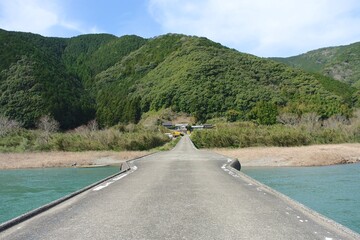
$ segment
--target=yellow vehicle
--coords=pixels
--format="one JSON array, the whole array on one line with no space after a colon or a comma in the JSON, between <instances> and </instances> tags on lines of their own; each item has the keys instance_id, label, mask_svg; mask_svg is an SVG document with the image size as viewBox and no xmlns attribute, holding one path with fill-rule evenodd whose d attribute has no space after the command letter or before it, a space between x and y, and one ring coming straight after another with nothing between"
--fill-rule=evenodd
<instances>
[{"instance_id":1,"label":"yellow vehicle","mask_svg":"<svg viewBox=\"0 0 360 240\"><path fill-rule=\"evenodd\" d=\"M173 137L175 138L183 135L182 133L178 131L173 131L175 132L172 132Z\"/></svg>"}]
</instances>

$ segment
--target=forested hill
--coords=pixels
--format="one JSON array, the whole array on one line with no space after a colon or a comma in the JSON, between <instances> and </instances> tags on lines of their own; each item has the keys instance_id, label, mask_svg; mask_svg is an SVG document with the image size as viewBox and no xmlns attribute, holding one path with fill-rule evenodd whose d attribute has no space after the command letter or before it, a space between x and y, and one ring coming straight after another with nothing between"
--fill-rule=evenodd
<instances>
[{"instance_id":1,"label":"forested hill","mask_svg":"<svg viewBox=\"0 0 360 240\"><path fill-rule=\"evenodd\" d=\"M69 39L59 38L48 38L29 33L11 32L0 30L0 114L20 122L26 127L33 127L40 117L47 114L54 116L60 123L62 128L66 129L75 127L95 118L96 110L95 93L90 91L94 88L92 80L99 73L118 62L126 55L140 47L146 40L136 36L126 36L119 38L108 34L86 35Z\"/></svg>"},{"instance_id":2,"label":"forested hill","mask_svg":"<svg viewBox=\"0 0 360 240\"><path fill-rule=\"evenodd\" d=\"M187 112L195 116L197 120L203 122L211 118L231 115L231 119L256 120L264 113L277 114L283 112L292 112L300 115L307 112L316 112L324 118L337 114L348 115L357 100L355 88L332 79L291 68L271 60L263 59L227 48L204 38L173 34L147 39L136 36L117 37L105 34L85 35L68 39L60 38L46 38L35 34L11 32L0 30L0 114L23 123L25 127L33 127L38 119L45 114L51 114L59 121L64 129L72 128L95 118L104 126L110 126L119 123L137 122L143 113L164 108L171 108L175 111Z\"/></svg>"},{"instance_id":3,"label":"forested hill","mask_svg":"<svg viewBox=\"0 0 360 240\"><path fill-rule=\"evenodd\" d=\"M360 42L345 46L324 48L316 50L297 56L286 58L274 58L274 60L282 62L294 67L296 67L312 72L316 72L333 78L352 85L360 90Z\"/></svg>"}]
</instances>

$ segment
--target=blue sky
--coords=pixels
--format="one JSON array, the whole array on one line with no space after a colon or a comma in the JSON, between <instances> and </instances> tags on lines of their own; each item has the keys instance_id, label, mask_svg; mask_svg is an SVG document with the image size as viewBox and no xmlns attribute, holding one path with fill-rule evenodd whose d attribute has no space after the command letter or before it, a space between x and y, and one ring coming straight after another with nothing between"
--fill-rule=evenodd
<instances>
[{"instance_id":1,"label":"blue sky","mask_svg":"<svg viewBox=\"0 0 360 240\"><path fill-rule=\"evenodd\" d=\"M360 41L360 0L227 0L85 0L0 0L0 27L7 30L31 32L49 36L69 37L89 33L109 33L119 36L127 34L135 34L147 38L171 32L191 35L204 36L212 40L241 51L264 57L275 56L291 56L322 47L342 45Z\"/></svg>"}]
</instances>

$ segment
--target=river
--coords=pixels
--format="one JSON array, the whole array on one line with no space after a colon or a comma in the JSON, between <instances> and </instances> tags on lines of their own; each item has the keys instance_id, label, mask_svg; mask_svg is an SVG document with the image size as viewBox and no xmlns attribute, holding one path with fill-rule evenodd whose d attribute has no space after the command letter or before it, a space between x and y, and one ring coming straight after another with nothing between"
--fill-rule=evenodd
<instances>
[{"instance_id":1,"label":"river","mask_svg":"<svg viewBox=\"0 0 360 240\"><path fill-rule=\"evenodd\" d=\"M354 164L350 165L341 165L325 167L289 167L275 168L243 167L242 171L248 175L307 206L357 232L360 232L360 164ZM46 169L0 170L0 223L4 222L45 204L71 193L119 171L118 167L105 167L101 168L60 168Z\"/></svg>"},{"instance_id":2,"label":"river","mask_svg":"<svg viewBox=\"0 0 360 240\"><path fill-rule=\"evenodd\" d=\"M243 167L242 171L253 178L284 194L297 201L326 216L359 233L360 233L360 164L351 164L349 165L339 165L323 167L256 167Z\"/></svg>"},{"instance_id":3,"label":"river","mask_svg":"<svg viewBox=\"0 0 360 240\"><path fill-rule=\"evenodd\" d=\"M98 168L64 168L32 169L10 170L0 170L0 224L29 211L67 195L104 178L119 172L119 167L102 167Z\"/></svg>"}]
</instances>

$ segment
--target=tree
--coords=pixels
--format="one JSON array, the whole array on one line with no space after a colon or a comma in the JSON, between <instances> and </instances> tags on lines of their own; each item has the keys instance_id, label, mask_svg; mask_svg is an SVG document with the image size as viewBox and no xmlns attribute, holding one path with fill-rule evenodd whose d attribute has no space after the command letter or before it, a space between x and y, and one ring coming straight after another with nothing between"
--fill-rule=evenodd
<instances>
[{"instance_id":1,"label":"tree","mask_svg":"<svg viewBox=\"0 0 360 240\"><path fill-rule=\"evenodd\" d=\"M260 124L265 125L272 125L276 123L277 119L278 111L277 107L274 103L270 103L263 101L259 101L251 111L249 114L249 119L254 120Z\"/></svg>"},{"instance_id":2,"label":"tree","mask_svg":"<svg viewBox=\"0 0 360 240\"><path fill-rule=\"evenodd\" d=\"M20 128L20 124L16 121L15 120L11 120L8 118L4 116L0 115L0 137L5 136L7 134Z\"/></svg>"},{"instance_id":3,"label":"tree","mask_svg":"<svg viewBox=\"0 0 360 240\"><path fill-rule=\"evenodd\" d=\"M141 118L141 111L140 98L138 97L136 97L126 102L124 110L125 110L124 114L123 121L129 123L135 123L135 124L139 122Z\"/></svg>"},{"instance_id":4,"label":"tree","mask_svg":"<svg viewBox=\"0 0 360 240\"><path fill-rule=\"evenodd\" d=\"M87 125L87 128L91 131L95 131L99 130L99 127L97 122L95 118L94 120L89 121Z\"/></svg>"},{"instance_id":5,"label":"tree","mask_svg":"<svg viewBox=\"0 0 360 240\"><path fill-rule=\"evenodd\" d=\"M232 122L233 122L237 121L240 117L241 113L240 112L236 110L231 109L227 111L225 115L226 115L226 117L227 121Z\"/></svg>"},{"instance_id":6,"label":"tree","mask_svg":"<svg viewBox=\"0 0 360 240\"><path fill-rule=\"evenodd\" d=\"M2 78L0 82L0 111L5 115L11 119L22 123L25 128L33 128L38 118L44 114L47 108L46 103L42 95L42 85L36 78L34 61L24 55L20 60L10 66L8 70L0 71L0 78Z\"/></svg>"},{"instance_id":7,"label":"tree","mask_svg":"<svg viewBox=\"0 0 360 240\"><path fill-rule=\"evenodd\" d=\"M39 129L45 132L45 133L49 133L56 132L59 130L59 124L54 118L49 115L44 115L46 116L41 117L38 123L38 129Z\"/></svg>"}]
</instances>

